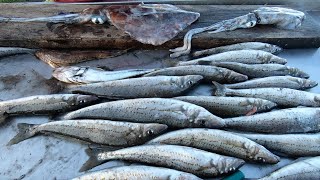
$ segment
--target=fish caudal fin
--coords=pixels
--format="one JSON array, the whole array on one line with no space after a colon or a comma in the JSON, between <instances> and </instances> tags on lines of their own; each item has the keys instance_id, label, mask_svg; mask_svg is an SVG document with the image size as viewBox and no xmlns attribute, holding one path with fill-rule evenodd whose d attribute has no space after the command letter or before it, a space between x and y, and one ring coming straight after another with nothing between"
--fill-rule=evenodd
<instances>
[{"instance_id":1,"label":"fish caudal fin","mask_svg":"<svg viewBox=\"0 0 320 180\"><path fill-rule=\"evenodd\" d=\"M212 82L215 88L215 90L213 94L216 96L225 96L226 94L227 88L223 85L217 82L213 81Z\"/></svg>"},{"instance_id":2,"label":"fish caudal fin","mask_svg":"<svg viewBox=\"0 0 320 180\"><path fill-rule=\"evenodd\" d=\"M7 146L9 146L15 144L16 144L29 138L36 135L36 132L35 127L39 126L35 124L33 124L19 123L17 126L19 131L17 135L8 142Z\"/></svg>"},{"instance_id":3,"label":"fish caudal fin","mask_svg":"<svg viewBox=\"0 0 320 180\"><path fill-rule=\"evenodd\" d=\"M106 152L113 151L121 148L117 147L114 147L116 148L110 147L104 147L102 148L89 148L85 150L86 154L90 157L89 158L83 165L80 169L79 172L81 172L89 170L103 163L108 161L110 159L101 158L101 154L104 153L108 153Z\"/></svg>"}]
</instances>

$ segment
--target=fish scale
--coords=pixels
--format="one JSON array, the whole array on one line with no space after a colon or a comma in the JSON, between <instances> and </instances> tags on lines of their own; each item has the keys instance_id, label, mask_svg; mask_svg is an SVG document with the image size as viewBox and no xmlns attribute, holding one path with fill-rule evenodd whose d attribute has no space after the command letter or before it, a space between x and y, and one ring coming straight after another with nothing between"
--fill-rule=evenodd
<instances>
[{"instance_id":1,"label":"fish scale","mask_svg":"<svg viewBox=\"0 0 320 180\"><path fill-rule=\"evenodd\" d=\"M19 133L8 143L10 145L15 144L26 139L42 133L47 134L47 133L61 135L99 144L109 145L114 146L130 146L134 145L141 144L149 140L156 135L163 133L167 129L166 125L152 123L146 124L137 123L121 122L112 121L104 120L96 120L92 119L86 120L68 120L52 122L42 124L38 125L28 124L18 124L19 129Z\"/></svg>"},{"instance_id":2,"label":"fish scale","mask_svg":"<svg viewBox=\"0 0 320 180\"><path fill-rule=\"evenodd\" d=\"M200 176L213 177L224 173L228 173L234 171L245 163L240 159L216 154L193 148L189 147L172 145L144 145L128 148L126 148L110 152L106 151L102 149L97 151L88 149L87 152L90 158L84 165L81 170L86 170L93 167L110 160L127 160L157 165L187 172Z\"/></svg>"},{"instance_id":3,"label":"fish scale","mask_svg":"<svg viewBox=\"0 0 320 180\"><path fill-rule=\"evenodd\" d=\"M270 152L262 146L248 139L231 133L226 131L210 129L194 128L196 129L189 128L170 132L159 136L146 143L149 144L166 144L187 146L205 150L217 153L235 157L250 161L253 161L263 163L275 163L279 162L279 158Z\"/></svg>"}]
</instances>

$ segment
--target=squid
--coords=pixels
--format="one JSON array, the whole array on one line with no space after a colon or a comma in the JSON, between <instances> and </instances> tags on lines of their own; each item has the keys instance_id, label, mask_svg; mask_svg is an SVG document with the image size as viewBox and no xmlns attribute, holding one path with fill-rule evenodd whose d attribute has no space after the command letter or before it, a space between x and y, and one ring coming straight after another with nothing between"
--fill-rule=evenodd
<instances>
[{"instance_id":1,"label":"squid","mask_svg":"<svg viewBox=\"0 0 320 180\"><path fill-rule=\"evenodd\" d=\"M206 27L193 29L187 32L184 38L184 46L169 50L173 52L169 57L175 58L184 55L188 55L191 51L191 42L193 35L201 33L208 31L208 33L217 33L227 31L232 31L241 28L252 28L258 24L265 25L272 25L278 28L285 29L295 29L299 27L302 23L305 18L305 14L303 12L291 9L279 7L262 7L255 10L245 15L241 16L231 19L222 21Z\"/></svg>"}]
</instances>

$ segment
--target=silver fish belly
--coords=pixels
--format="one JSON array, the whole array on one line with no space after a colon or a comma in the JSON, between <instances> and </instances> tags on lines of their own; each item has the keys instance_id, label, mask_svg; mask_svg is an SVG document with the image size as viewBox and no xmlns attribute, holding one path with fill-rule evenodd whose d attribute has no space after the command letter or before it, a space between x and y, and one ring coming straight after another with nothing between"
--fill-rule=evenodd
<instances>
[{"instance_id":1,"label":"silver fish belly","mask_svg":"<svg viewBox=\"0 0 320 180\"><path fill-rule=\"evenodd\" d=\"M276 134L295 133L320 132L320 108L289 108L291 109L286 109L263 113L250 116L230 118L224 119L226 123L226 127L232 129L242 131L247 131L265 133L276 133Z\"/></svg>"},{"instance_id":2,"label":"silver fish belly","mask_svg":"<svg viewBox=\"0 0 320 180\"><path fill-rule=\"evenodd\" d=\"M314 133L316 134L311 133L307 134L251 134L237 133L237 135L243 136L252 140L258 143L272 151L279 152L289 156L297 157L304 156L319 156L320 154L320 133Z\"/></svg>"},{"instance_id":3,"label":"silver fish belly","mask_svg":"<svg viewBox=\"0 0 320 180\"><path fill-rule=\"evenodd\" d=\"M89 173L87 173L79 177L72 179L73 180L83 180L96 179L100 179L125 180L123 179L132 180L148 180L152 179L163 180L168 180L169 177L170 179L171 180L183 180L181 179L190 180L202 180L202 179L192 174L167 168L141 165L137 165L133 166L127 166L117 167L111 168Z\"/></svg>"},{"instance_id":4,"label":"silver fish belly","mask_svg":"<svg viewBox=\"0 0 320 180\"><path fill-rule=\"evenodd\" d=\"M276 171L265 177L260 179L261 180L278 180L282 179L289 180L308 180L319 179L320 175L320 155L316 157L310 158L293 163L286 166Z\"/></svg>"},{"instance_id":5,"label":"silver fish belly","mask_svg":"<svg viewBox=\"0 0 320 180\"><path fill-rule=\"evenodd\" d=\"M106 71L102 69L98 68L83 66L80 67L76 66L67 66L69 67L64 67L56 68L53 73L53 77L54 77L60 81L68 83L84 84L91 83L103 82L117 80L128 78L141 75L152 72L153 70L134 69L115 71Z\"/></svg>"},{"instance_id":6,"label":"silver fish belly","mask_svg":"<svg viewBox=\"0 0 320 180\"><path fill-rule=\"evenodd\" d=\"M267 52L274 54L278 53L282 51L282 48L278 46L266 43L258 42L243 42L245 43L231 44L233 45L222 46L204 50L194 52L193 55L195 57L201 56L208 55L216 54L230 51L243 50L259 50Z\"/></svg>"},{"instance_id":7,"label":"silver fish belly","mask_svg":"<svg viewBox=\"0 0 320 180\"><path fill-rule=\"evenodd\" d=\"M219 128L224 126L223 119L213 115L205 109L199 106L189 103L177 100L172 99L152 98L142 98L140 99L122 100L98 104L84 108L66 114L61 118L66 119L91 118L104 119L139 122L148 123L158 123L165 124L171 127L198 127Z\"/></svg>"},{"instance_id":8,"label":"silver fish belly","mask_svg":"<svg viewBox=\"0 0 320 180\"><path fill-rule=\"evenodd\" d=\"M277 106L276 104L270 101L257 98L235 97L227 97L205 96L181 96L179 97L175 97L175 99L181 100L187 102L203 107L213 114L218 116L221 117L234 117L241 116L262 112L268 111L272 109Z\"/></svg>"},{"instance_id":9,"label":"silver fish belly","mask_svg":"<svg viewBox=\"0 0 320 180\"><path fill-rule=\"evenodd\" d=\"M163 69L158 70L147 74L143 76L157 76L161 75L168 76L174 76L195 75L200 75L204 77L204 80L211 82L212 81L222 82L229 83L233 83L245 81L249 78L248 77L225 68L211 66L195 65L192 65L188 66L183 66L171 67Z\"/></svg>"},{"instance_id":10,"label":"silver fish belly","mask_svg":"<svg viewBox=\"0 0 320 180\"><path fill-rule=\"evenodd\" d=\"M145 163L152 164L191 173L199 176L210 177L220 175L226 173L232 172L244 164L244 161L240 159L216 154L201 150L189 147L172 145L144 145L142 146L138 146L127 148L109 152L102 150L94 151L88 149L87 153L90 157L86 164L80 169L83 170L90 168L103 163L110 160L126 160Z\"/></svg>"},{"instance_id":11,"label":"silver fish belly","mask_svg":"<svg viewBox=\"0 0 320 180\"><path fill-rule=\"evenodd\" d=\"M260 98L268 100L274 102L279 106L290 107L304 106L311 107L319 107L320 105L320 94L312 93L304 91L297 90L286 88L265 88L243 89L230 89L214 81L214 85L216 89L214 93L217 96L234 96L249 97Z\"/></svg>"},{"instance_id":12,"label":"silver fish belly","mask_svg":"<svg viewBox=\"0 0 320 180\"><path fill-rule=\"evenodd\" d=\"M240 158L245 160L258 162L263 163L278 163L280 158L273 154L262 146L248 139L231 133L226 131L210 129L205 129L197 128L193 129L189 128L191 129L186 129L174 131L161 135L150 141L146 144L166 144L187 146L205 150L234 157Z\"/></svg>"},{"instance_id":13,"label":"silver fish belly","mask_svg":"<svg viewBox=\"0 0 320 180\"><path fill-rule=\"evenodd\" d=\"M188 76L167 76L145 77L128 79L97 83L81 85L75 86L70 88L70 91L78 93L89 94L93 94L99 96L113 99L134 98L162 97L172 97L180 95L188 90L195 85L199 83L199 81L203 79L203 77L199 75L190 75Z\"/></svg>"},{"instance_id":14,"label":"silver fish belly","mask_svg":"<svg viewBox=\"0 0 320 180\"><path fill-rule=\"evenodd\" d=\"M318 85L318 83L314 81L307 79L294 77L288 76L270 76L272 77L268 77L253 79L243 82L232 84L226 84L225 87L233 89L240 89L261 88L276 87L283 88L287 88L301 90L312 88Z\"/></svg>"},{"instance_id":15,"label":"silver fish belly","mask_svg":"<svg viewBox=\"0 0 320 180\"><path fill-rule=\"evenodd\" d=\"M28 53L32 54L35 53L36 50L32 49L24 48L6 47L0 47L0 58L4 57L9 56L20 54L30 54Z\"/></svg>"},{"instance_id":16,"label":"silver fish belly","mask_svg":"<svg viewBox=\"0 0 320 180\"><path fill-rule=\"evenodd\" d=\"M207 64L208 65L213 63L224 62L234 62L248 64L266 64L273 63L282 64L286 64L287 62L285 59L281 58L270 53L264 51L254 50L240 50L236 51L230 51L201 58L199 58L194 60L183 62L178 63L179 66L184 65L203 65Z\"/></svg>"},{"instance_id":17,"label":"silver fish belly","mask_svg":"<svg viewBox=\"0 0 320 180\"><path fill-rule=\"evenodd\" d=\"M1 115L6 115L13 116L11 115L30 114L55 114L60 112L64 112L70 110L74 110L95 103L98 99L97 97L89 95L69 94L56 94L52 95L43 95L33 96L16 99L5 101L0 102L0 109Z\"/></svg>"},{"instance_id":18,"label":"silver fish belly","mask_svg":"<svg viewBox=\"0 0 320 180\"><path fill-rule=\"evenodd\" d=\"M237 72L248 76L250 78L259 78L273 76L284 76L289 75L294 77L309 78L309 75L301 70L297 68L291 67L285 65L277 64L247 64L232 62L216 62L208 64L203 64L208 62L202 61L201 65L212 65L220 67L223 67Z\"/></svg>"},{"instance_id":19,"label":"silver fish belly","mask_svg":"<svg viewBox=\"0 0 320 180\"><path fill-rule=\"evenodd\" d=\"M39 134L56 134L74 138L89 142L113 146L130 146L134 145L141 144L149 140L153 137L162 133L167 129L167 125L157 124L143 124L139 123L119 122L104 120L93 120L70 120L58 121L41 124L26 124L24 123L18 124L19 132L8 144L10 145L18 143L26 139L30 138Z\"/></svg>"}]
</instances>

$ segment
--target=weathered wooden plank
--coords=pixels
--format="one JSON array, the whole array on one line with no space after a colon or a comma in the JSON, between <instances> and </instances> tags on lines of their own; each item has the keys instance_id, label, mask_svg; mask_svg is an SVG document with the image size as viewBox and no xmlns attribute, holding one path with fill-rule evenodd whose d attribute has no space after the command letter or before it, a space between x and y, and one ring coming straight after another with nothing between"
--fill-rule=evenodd
<instances>
[{"instance_id":1,"label":"weathered wooden plank","mask_svg":"<svg viewBox=\"0 0 320 180\"><path fill-rule=\"evenodd\" d=\"M134 47L137 48L155 48L162 49L173 48L182 45L182 39L187 30L193 28L206 26L219 21L236 17L236 16L243 15L262 6L256 5L246 5L240 6L232 5L228 6L222 5L182 5L181 8L202 13L200 19L175 38L161 46L157 47L142 44L132 39L124 33L109 25L96 25L92 24L80 25L48 24L44 23L0 23L0 46L16 46L34 48L73 48L88 49L92 48L97 49L121 49ZM195 36L193 43L193 47L198 48L205 48L219 46L233 43L249 41L257 41L268 42L280 45L289 48L320 47L320 27L319 23L320 15L320 10L309 7L305 9L302 7L294 7L294 8L305 12L307 17L302 27L296 30L282 30L271 27L261 26L250 29L243 29L230 32L226 32L214 34L203 33ZM60 12L78 12L90 6L76 5L45 5L23 4L0 4L0 16L17 17L34 17L55 15Z\"/></svg>"}]
</instances>

